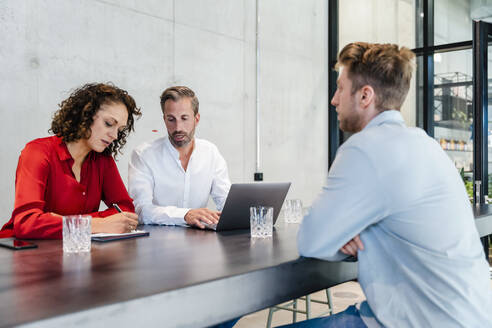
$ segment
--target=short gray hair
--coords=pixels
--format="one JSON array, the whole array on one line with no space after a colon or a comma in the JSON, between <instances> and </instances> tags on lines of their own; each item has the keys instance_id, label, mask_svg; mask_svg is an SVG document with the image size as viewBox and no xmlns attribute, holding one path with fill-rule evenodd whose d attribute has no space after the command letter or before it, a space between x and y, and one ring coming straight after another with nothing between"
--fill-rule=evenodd
<instances>
[{"instance_id":1,"label":"short gray hair","mask_svg":"<svg viewBox=\"0 0 492 328\"><path fill-rule=\"evenodd\" d=\"M176 102L185 97L191 99L192 108L195 116L198 114L199 108L199 102L193 90L185 86L173 86L166 89L162 94L160 99L161 108L164 114L164 106L166 101L169 100Z\"/></svg>"}]
</instances>

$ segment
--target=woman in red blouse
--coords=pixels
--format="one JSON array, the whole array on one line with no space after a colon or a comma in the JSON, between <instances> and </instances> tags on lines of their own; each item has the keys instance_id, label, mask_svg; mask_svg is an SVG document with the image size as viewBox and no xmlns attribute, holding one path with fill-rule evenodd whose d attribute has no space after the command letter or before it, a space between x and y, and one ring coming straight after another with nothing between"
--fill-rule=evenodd
<instances>
[{"instance_id":1,"label":"woman in red blouse","mask_svg":"<svg viewBox=\"0 0 492 328\"><path fill-rule=\"evenodd\" d=\"M122 233L133 230L139 222L132 202L120 176L113 158L123 146L130 131L134 131L134 117L142 115L132 97L125 91L109 84L88 84L79 88L60 104L60 109L55 113L50 130L55 136L37 139L28 143L22 151L17 166L15 185L15 202L11 220L5 224L0 232L0 237L14 236L25 239L62 239L62 215L87 214L92 216L92 232ZM101 200L109 207L104 211L98 211ZM124 212L118 213L111 204L117 204Z\"/></svg>"}]
</instances>

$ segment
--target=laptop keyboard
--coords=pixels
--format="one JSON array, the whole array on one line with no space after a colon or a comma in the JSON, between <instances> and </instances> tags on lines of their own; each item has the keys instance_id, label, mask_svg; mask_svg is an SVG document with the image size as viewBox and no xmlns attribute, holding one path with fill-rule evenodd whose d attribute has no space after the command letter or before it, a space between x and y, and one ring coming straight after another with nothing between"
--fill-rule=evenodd
<instances>
[{"instance_id":1,"label":"laptop keyboard","mask_svg":"<svg viewBox=\"0 0 492 328\"><path fill-rule=\"evenodd\" d=\"M208 229L212 230L216 230L217 226L217 224L208 224L204 222L201 223Z\"/></svg>"}]
</instances>

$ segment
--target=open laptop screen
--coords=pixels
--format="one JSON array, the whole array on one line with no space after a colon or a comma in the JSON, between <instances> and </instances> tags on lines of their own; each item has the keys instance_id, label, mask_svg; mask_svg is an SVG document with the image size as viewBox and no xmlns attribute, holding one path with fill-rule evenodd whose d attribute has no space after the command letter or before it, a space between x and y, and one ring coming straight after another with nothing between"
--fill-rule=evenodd
<instances>
[{"instance_id":1,"label":"open laptop screen","mask_svg":"<svg viewBox=\"0 0 492 328\"><path fill-rule=\"evenodd\" d=\"M273 219L273 223L275 224L288 191L290 187L290 182L284 183L277 183L255 182L257 183L234 184L232 185L227 198L218 224L216 230L219 231L239 229L249 229L250 225L249 212L249 208L253 206L270 206L274 208Z\"/></svg>"}]
</instances>

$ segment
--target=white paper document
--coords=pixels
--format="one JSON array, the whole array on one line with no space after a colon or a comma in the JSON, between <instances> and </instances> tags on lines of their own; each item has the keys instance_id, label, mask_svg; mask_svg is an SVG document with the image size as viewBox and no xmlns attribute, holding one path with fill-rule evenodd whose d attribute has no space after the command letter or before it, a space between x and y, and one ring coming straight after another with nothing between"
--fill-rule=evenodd
<instances>
[{"instance_id":1,"label":"white paper document","mask_svg":"<svg viewBox=\"0 0 492 328\"><path fill-rule=\"evenodd\" d=\"M132 235L146 233L146 231L142 230L133 230L133 231L126 233L100 233L92 234L91 237L104 237L121 236Z\"/></svg>"}]
</instances>

